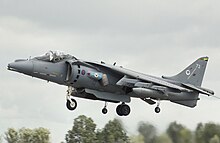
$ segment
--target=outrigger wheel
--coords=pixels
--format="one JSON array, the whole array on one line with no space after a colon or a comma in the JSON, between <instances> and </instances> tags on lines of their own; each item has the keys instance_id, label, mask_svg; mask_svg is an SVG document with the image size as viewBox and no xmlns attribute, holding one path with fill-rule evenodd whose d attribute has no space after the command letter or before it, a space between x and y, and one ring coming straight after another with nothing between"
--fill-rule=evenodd
<instances>
[{"instance_id":1,"label":"outrigger wheel","mask_svg":"<svg viewBox=\"0 0 220 143\"><path fill-rule=\"evenodd\" d=\"M108 111L107 108L103 108L102 111L103 114L107 114Z\"/></svg>"},{"instance_id":2,"label":"outrigger wheel","mask_svg":"<svg viewBox=\"0 0 220 143\"><path fill-rule=\"evenodd\" d=\"M72 111L72 110L75 110L77 106L77 103L75 99L70 99L70 100L67 100L67 102L66 102L66 107L70 110ZM71 101L70 101L71 100Z\"/></svg>"},{"instance_id":3,"label":"outrigger wheel","mask_svg":"<svg viewBox=\"0 0 220 143\"><path fill-rule=\"evenodd\" d=\"M156 113L160 113L161 109L158 107L156 107L155 110Z\"/></svg>"},{"instance_id":4,"label":"outrigger wheel","mask_svg":"<svg viewBox=\"0 0 220 143\"><path fill-rule=\"evenodd\" d=\"M107 114L108 110L107 109L107 102L105 100L105 105L103 109L102 108L102 113L105 114Z\"/></svg>"}]
</instances>

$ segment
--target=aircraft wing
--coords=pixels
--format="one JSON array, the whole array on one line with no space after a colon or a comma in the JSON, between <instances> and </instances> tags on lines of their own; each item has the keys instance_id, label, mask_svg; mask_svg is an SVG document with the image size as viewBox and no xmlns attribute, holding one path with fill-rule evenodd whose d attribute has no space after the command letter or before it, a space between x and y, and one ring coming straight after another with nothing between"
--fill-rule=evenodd
<instances>
[{"instance_id":1,"label":"aircraft wing","mask_svg":"<svg viewBox=\"0 0 220 143\"><path fill-rule=\"evenodd\" d=\"M200 87L197 87L193 85L189 84L182 83L182 85L183 85L191 89L198 91L200 93L210 96L214 95L214 91Z\"/></svg>"},{"instance_id":2,"label":"aircraft wing","mask_svg":"<svg viewBox=\"0 0 220 143\"><path fill-rule=\"evenodd\" d=\"M193 91L186 88L179 86L175 84L170 83L166 81L160 79L152 76L140 73L130 70L120 67L106 64L104 64L88 62L86 63L94 65L108 68L120 74L122 74L126 76L128 76L137 80L144 81L148 83L151 83L163 86L174 89L184 92L191 92ZM120 85L120 82L125 82L127 81L123 81L123 79L123 78L116 84ZM128 80L129 79L125 79L124 80Z\"/></svg>"}]
</instances>

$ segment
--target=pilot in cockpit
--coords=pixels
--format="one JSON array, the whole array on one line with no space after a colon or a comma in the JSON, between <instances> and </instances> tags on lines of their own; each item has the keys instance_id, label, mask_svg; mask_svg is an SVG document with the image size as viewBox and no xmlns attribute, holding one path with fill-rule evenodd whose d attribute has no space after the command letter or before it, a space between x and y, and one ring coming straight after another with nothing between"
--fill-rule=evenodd
<instances>
[{"instance_id":1,"label":"pilot in cockpit","mask_svg":"<svg viewBox=\"0 0 220 143\"><path fill-rule=\"evenodd\" d=\"M55 62L53 63L61 61L65 59L76 59L76 58L68 54L64 54L64 52L58 51L50 51L48 52L42 56L34 57L38 60L40 60L50 62Z\"/></svg>"}]
</instances>

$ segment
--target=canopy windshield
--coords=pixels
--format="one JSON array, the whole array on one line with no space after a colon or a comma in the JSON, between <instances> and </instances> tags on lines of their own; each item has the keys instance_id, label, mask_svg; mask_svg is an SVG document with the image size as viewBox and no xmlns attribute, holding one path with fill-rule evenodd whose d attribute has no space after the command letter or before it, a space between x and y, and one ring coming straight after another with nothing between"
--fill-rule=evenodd
<instances>
[{"instance_id":1,"label":"canopy windshield","mask_svg":"<svg viewBox=\"0 0 220 143\"><path fill-rule=\"evenodd\" d=\"M67 59L73 59L77 60L76 59L75 57L68 54L64 54L63 52L57 51L50 51L48 52L42 56L35 57L36 59L49 62L57 62Z\"/></svg>"}]
</instances>

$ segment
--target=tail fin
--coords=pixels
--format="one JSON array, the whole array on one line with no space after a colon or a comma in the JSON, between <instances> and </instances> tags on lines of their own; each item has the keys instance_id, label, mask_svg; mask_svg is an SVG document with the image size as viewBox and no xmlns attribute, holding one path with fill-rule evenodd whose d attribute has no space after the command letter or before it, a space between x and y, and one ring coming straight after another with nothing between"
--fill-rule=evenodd
<instances>
[{"instance_id":1,"label":"tail fin","mask_svg":"<svg viewBox=\"0 0 220 143\"><path fill-rule=\"evenodd\" d=\"M178 74L172 77L164 77L164 78L173 80L188 84L191 84L197 86L201 86L205 71L208 60L208 57L202 57L198 59L195 62L188 66L188 67Z\"/></svg>"}]
</instances>

